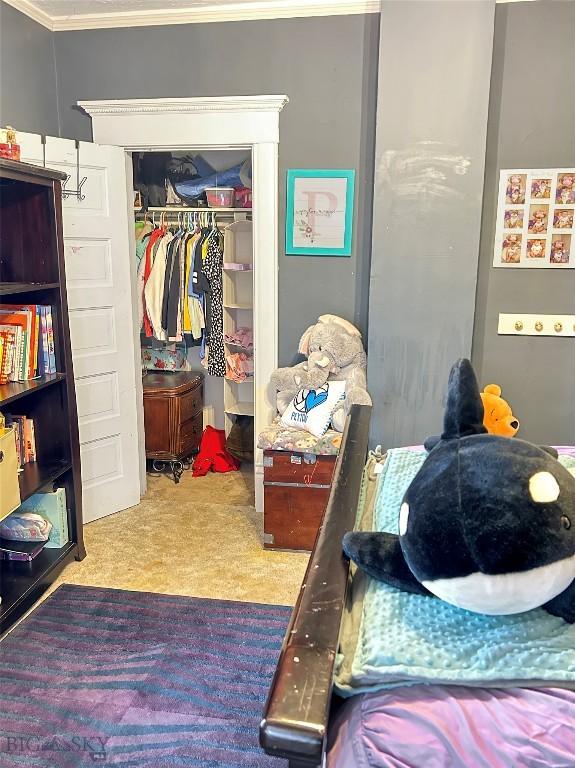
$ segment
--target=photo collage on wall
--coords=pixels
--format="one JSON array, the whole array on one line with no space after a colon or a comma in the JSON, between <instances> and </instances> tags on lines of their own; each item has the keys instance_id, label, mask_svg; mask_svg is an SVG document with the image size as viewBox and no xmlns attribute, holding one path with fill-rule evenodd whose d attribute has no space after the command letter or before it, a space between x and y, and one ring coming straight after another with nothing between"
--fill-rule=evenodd
<instances>
[{"instance_id":1,"label":"photo collage on wall","mask_svg":"<svg viewBox=\"0 0 575 768\"><path fill-rule=\"evenodd\" d=\"M575 268L575 169L554 169L522 170L500 170L500 176L493 266L517 268Z\"/></svg>"}]
</instances>

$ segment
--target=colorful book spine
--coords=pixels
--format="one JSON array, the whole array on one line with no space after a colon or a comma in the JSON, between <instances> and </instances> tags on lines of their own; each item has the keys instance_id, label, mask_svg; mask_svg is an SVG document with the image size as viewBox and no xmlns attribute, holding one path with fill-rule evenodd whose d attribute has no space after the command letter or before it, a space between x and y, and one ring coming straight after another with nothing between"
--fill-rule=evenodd
<instances>
[{"instance_id":1,"label":"colorful book spine","mask_svg":"<svg viewBox=\"0 0 575 768\"><path fill-rule=\"evenodd\" d=\"M14 334L12 334L8 331L0 331L0 384L4 384L8 382L12 368L14 353Z\"/></svg>"},{"instance_id":2,"label":"colorful book spine","mask_svg":"<svg viewBox=\"0 0 575 768\"><path fill-rule=\"evenodd\" d=\"M39 337L40 329L40 320L38 312L40 306L36 305L34 314L35 334L34 357L34 376L39 375L39 368L38 363L39 357L40 335Z\"/></svg>"},{"instance_id":3,"label":"colorful book spine","mask_svg":"<svg viewBox=\"0 0 575 768\"><path fill-rule=\"evenodd\" d=\"M22 305L0 304L0 332L7 329L12 330L16 335L16 344L15 359L10 376L10 381L17 381L28 380L44 374L56 372L56 366L52 310L51 306L39 305Z\"/></svg>"},{"instance_id":4,"label":"colorful book spine","mask_svg":"<svg viewBox=\"0 0 575 768\"><path fill-rule=\"evenodd\" d=\"M34 424L33 420L29 418L25 418L24 423L25 460L27 463L36 461L36 449L34 428Z\"/></svg>"},{"instance_id":5,"label":"colorful book spine","mask_svg":"<svg viewBox=\"0 0 575 768\"><path fill-rule=\"evenodd\" d=\"M49 360L49 373L56 373L56 367L55 352L53 328L52 310L50 306L48 306L46 311L47 329L48 354Z\"/></svg>"},{"instance_id":6,"label":"colorful book spine","mask_svg":"<svg viewBox=\"0 0 575 768\"><path fill-rule=\"evenodd\" d=\"M12 354L11 369L8 374L8 381L18 381L18 361L20 358L20 346L22 342L22 329L18 326L6 324L0 324L0 333L6 333L10 334L13 340L13 349Z\"/></svg>"},{"instance_id":7,"label":"colorful book spine","mask_svg":"<svg viewBox=\"0 0 575 768\"><path fill-rule=\"evenodd\" d=\"M26 416L7 413L5 415L6 425L14 427L16 445L16 449L20 467L27 463L37 461L37 456L36 443L34 421Z\"/></svg>"}]
</instances>

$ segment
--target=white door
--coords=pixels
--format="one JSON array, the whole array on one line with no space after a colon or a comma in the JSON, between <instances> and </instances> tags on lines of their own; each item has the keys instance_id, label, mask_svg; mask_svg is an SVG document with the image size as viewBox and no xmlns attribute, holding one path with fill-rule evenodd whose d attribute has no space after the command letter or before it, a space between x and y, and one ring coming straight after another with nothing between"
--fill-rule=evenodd
<instances>
[{"instance_id":1,"label":"white door","mask_svg":"<svg viewBox=\"0 0 575 768\"><path fill-rule=\"evenodd\" d=\"M63 198L63 227L69 318L79 426L83 498L83 518L86 523L139 503L141 462L138 445L139 415L141 411L141 380L137 339L133 270L128 215L133 205L127 194L126 157L122 148L79 142L80 179L87 177L81 188L84 200L72 195ZM77 147L73 140L45 137L45 165L70 175L66 189L77 189ZM44 149L40 135L19 133L23 161L44 164Z\"/></svg>"}]
</instances>

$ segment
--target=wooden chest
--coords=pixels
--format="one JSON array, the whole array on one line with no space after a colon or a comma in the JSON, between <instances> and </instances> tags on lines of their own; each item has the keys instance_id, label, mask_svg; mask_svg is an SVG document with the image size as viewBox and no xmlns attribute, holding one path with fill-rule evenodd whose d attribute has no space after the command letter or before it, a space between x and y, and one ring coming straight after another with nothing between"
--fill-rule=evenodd
<instances>
[{"instance_id":1,"label":"wooden chest","mask_svg":"<svg viewBox=\"0 0 575 768\"><path fill-rule=\"evenodd\" d=\"M182 460L198 449L203 431L203 380L202 376L192 372L147 373L143 380L143 390L146 458L170 461Z\"/></svg>"},{"instance_id":2,"label":"wooden chest","mask_svg":"<svg viewBox=\"0 0 575 768\"><path fill-rule=\"evenodd\" d=\"M333 473L337 457L306 454L298 452L267 450L264 453L264 547L269 548L311 550L329 498Z\"/></svg>"}]
</instances>

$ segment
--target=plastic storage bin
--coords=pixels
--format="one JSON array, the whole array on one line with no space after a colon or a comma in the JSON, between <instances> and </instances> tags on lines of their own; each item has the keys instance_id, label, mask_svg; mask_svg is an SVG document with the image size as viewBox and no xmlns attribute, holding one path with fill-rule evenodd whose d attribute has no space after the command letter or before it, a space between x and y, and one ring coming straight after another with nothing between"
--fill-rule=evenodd
<instances>
[{"instance_id":1,"label":"plastic storage bin","mask_svg":"<svg viewBox=\"0 0 575 768\"><path fill-rule=\"evenodd\" d=\"M205 190L209 207L234 207L234 188L230 187L210 187Z\"/></svg>"},{"instance_id":2,"label":"plastic storage bin","mask_svg":"<svg viewBox=\"0 0 575 768\"><path fill-rule=\"evenodd\" d=\"M17 508L20 506L20 493L18 475L18 462L16 450L15 436L13 428L0 430L0 520L6 517Z\"/></svg>"},{"instance_id":3,"label":"plastic storage bin","mask_svg":"<svg viewBox=\"0 0 575 768\"><path fill-rule=\"evenodd\" d=\"M243 187L235 190L235 206L242 208L252 208L252 192L251 188Z\"/></svg>"}]
</instances>

